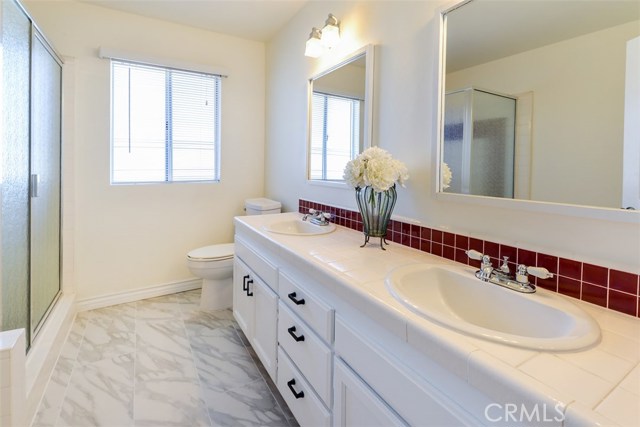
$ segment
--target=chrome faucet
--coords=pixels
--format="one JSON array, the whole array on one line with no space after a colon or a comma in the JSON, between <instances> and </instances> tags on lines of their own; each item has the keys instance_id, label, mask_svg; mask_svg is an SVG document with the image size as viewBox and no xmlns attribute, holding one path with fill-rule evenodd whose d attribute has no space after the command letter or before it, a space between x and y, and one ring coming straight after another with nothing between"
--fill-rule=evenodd
<instances>
[{"instance_id":1,"label":"chrome faucet","mask_svg":"<svg viewBox=\"0 0 640 427\"><path fill-rule=\"evenodd\" d=\"M536 292L536 286L529 282L528 274L543 279L552 278L553 274L546 269L541 267L528 267L522 264L518 265L515 276L510 273L510 269L508 265L508 257L503 257L503 263L499 269L494 269L491 262L490 257L474 250L468 250L466 253L470 259L481 260L480 269L475 272L476 277L484 282L488 282L494 284L513 290L524 293L532 293Z\"/></svg>"},{"instance_id":2,"label":"chrome faucet","mask_svg":"<svg viewBox=\"0 0 640 427\"><path fill-rule=\"evenodd\" d=\"M311 217L308 222L318 225L325 226L330 224L329 219L331 218L331 214L320 211L313 209L309 209L308 213L303 216L302 221L306 221L310 215Z\"/></svg>"}]
</instances>

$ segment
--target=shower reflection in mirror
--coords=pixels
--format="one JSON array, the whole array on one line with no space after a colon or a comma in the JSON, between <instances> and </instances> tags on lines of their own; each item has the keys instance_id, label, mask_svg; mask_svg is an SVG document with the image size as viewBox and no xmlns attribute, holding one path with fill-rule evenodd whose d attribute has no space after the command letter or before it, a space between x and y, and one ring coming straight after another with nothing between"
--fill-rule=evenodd
<instances>
[{"instance_id":1,"label":"shower reflection in mirror","mask_svg":"<svg viewBox=\"0 0 640 427\"><path fill-rule=\"evenodd\" d=\"M448 166L451 172L449 187L444 190L456 193L500 197L514 197L514 179L516 98L473 88L467 88L445 94L444 135L443 160Z\"/></svg>"}]
</instances>

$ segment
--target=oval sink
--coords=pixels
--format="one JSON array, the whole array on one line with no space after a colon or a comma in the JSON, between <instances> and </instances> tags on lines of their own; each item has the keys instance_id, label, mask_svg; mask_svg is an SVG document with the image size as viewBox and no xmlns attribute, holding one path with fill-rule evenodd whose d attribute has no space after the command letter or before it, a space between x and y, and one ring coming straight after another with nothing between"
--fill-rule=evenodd
<instances>
[{"instance_id":1,"label":"oval sink","mask_svg":"<svg viewBox=\"0 0 640 427\"><path fill-rule=\"evenodd\" d=\"M335 224L331 223L327 225L320 226L299 219L295 220L287 220L264 226L265 231L281 234L304 236L327 234L333 232L336 228Z\"/></svg>"},{"instance_id":2,"label":"oval sink","mask_svg":"<svg viewBox=\"0 0 640 427\"><path fill-rule=\"evenodd\" d=\"M388 275L385 281L386 286L391 295L415 313L431 321L460 332L513 346L541 350L575 350L595 344L600 339L600 327L591 316L559 295L543 290L530 294L519 293L478 279L469 271L452 267L412 264L397 268Z\"/></svg>"}]
</instances>

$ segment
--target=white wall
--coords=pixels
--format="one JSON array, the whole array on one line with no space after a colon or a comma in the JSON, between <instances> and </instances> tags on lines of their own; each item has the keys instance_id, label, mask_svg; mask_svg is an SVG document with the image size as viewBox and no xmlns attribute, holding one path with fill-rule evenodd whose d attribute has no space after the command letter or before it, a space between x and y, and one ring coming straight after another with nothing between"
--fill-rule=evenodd
<instances>
[{"instance_id":1,"label":"white wall","mask_svg":"<svg viewBox=\"0 0 640 427\"><path fill-rule=\"evenodd\" d=\"M533 122L531 198L537 200L619 208L622 204L622 186L624 94L626 41L640 34L640 23L635 21L448 74L446 81L447 91L473 86L515 95L533 91Z\"/></svg>"},{"instance_id":2,"label":"white wall","mask_svg":"<svg viewBox=\"0 0 640 427\"><path fill-rule=\"evenodd\" d=\"M185 264L186 253L193 248L209 244L233 241L232 217L243 213L243 199L263 195L264 154L265 50L264 44L71 1L27 1L26 6L56 49L64 56L72 58L74 79L64 96L74 99L73 111L67 111L65 117L74 122L67 138L73 141L73 164L73 193L74 211L66 215L72 222L75 235L72 248L65 242L66 253L73 249L75 282L78 299L83 299L192 278ZM222 82L222 159L221 182L217 184L173 184L129 186L113 186L109 185L110 61L97 58L97 49L101 46L127 50L166 59L223 67L230 76Z\"/></svg>"},{"instance_id":3,"label":"white wall","mask_svg":"<svg viewBox=\"0 0 640 427\"><path fill-rule=\"evenodd\" d=\"M449 201L434 196L432 160L437 134L438 12L451 3L438 1L396 2L311 2L267 45L267 119L266 196L281 200L289 211L297 208L298 197L356 210L354 190L309 185L305 178L306 125L306 79L320 70L323 64L336 58L324 57L314 60L304 56L304 45L311 27L320 25L330 11L341 20L344 43L335 56L369 43L378 45L376 59L373 141L407 164L411 177L406 189L400 189L395 215L412 218L426 226L443 228L451 231L629 271L640 272L640 228L638 219L627 222L574 216L548 212L537 212L512 203L500 208L481 204Z\"/></svg>"}]
</instances>

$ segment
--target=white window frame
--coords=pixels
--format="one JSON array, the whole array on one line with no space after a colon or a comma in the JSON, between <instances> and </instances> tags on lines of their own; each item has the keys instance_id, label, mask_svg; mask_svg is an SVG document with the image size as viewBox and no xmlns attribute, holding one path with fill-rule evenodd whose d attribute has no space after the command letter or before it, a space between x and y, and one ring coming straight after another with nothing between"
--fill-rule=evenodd
<instances>
[{"instance_id":1,"label":"white window frame","mask_svg":"<svg viewBox=\"0 0 640 427\"><path fill-rule=\"evenodd\" d=\"M225 75L201 71L195 71L144 63L123 59L111 58L111 101L110 114L111 124L110 147L110 181L112 185L160 184L173 183L216 183L220 181L221 170L220 165L221 141L221 105L222 79ZM126 66L150 68L164 71L167 77L173 72L197 76L213 77L215 81L214 97L215 107L212 117L214 124L215 134L213 143L214 154L213 177L204 179L174 179L173 156L172 146L173 142L173 137L171 130L173 126L172 117L173 106L170 94L170 84L166 84L165 103L168 107L165 111L165 172L164 180L114 180L114 174L115 168L114 157L114 64L121 64Z\"/></svg>"}]
</instances>

